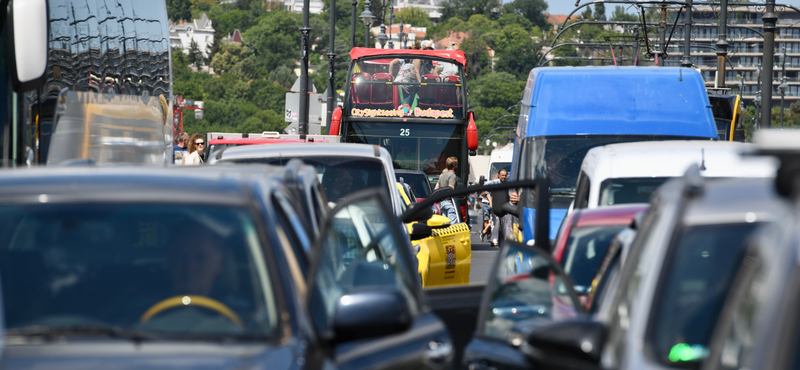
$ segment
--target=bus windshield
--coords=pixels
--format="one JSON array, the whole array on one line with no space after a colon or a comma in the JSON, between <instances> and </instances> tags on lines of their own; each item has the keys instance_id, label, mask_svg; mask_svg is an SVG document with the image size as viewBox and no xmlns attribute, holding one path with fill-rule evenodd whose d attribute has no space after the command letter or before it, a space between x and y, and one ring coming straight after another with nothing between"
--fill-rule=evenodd
<instances>
[{"instance_id":1,"label":"bus windshield","mask_svg":"<svg viewBox=\"0 0 800 370\"><path fill-rule=\"evenodd\" d=\"M462 66L457 63L431 57L417 56L410 58L397 58L384 56L370 59L362 58L354 62L348 95L349 109L346 114L356 117L409 117L433 119L464 119L464 108L462 92Z\"/></svg>"},{"instance_id":2,"label":"bus windshield","mask_svg":"<svg viewBox=\"0 0 800 370\"><path fill-rule=\"evenodd\" d=\"M464 144L462 127L456 124L448 125L436 125L413 123L399 123L395 125L387 125L383 123L353 122L346 129L346 142L377 145L387 149L392 156L394 167L398 169L421 171L425 173L431 183L435 184L445 167L447 158L454 157L461 159L461 154ZM455 172L460 184L465 175L465 165L456 167Z\"/></svg>"}]
</instances>

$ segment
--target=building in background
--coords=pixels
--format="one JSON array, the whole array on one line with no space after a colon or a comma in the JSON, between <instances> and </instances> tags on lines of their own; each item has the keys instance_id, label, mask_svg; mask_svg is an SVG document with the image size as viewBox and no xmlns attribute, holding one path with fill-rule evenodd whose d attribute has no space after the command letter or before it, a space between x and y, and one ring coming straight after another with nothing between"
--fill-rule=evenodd
<instances>
[{"instance_id":1,"label":"building in background","mask_svg":"<svg viewBox=\"0 0 800 370\"><path fill-rule=\"evenodd\" d=\"M393 0L393 3L395 12L401 10L405 8L412 7L418 8L428 13L429 18L435 22L439 20L442 14L441 11L442 8L440 4L443 0Z\"/></svg>"},{"instance_id":2,"label":"building in background","mask_svg":"<svg viewBox=\"0 0 800 370\"><path fill-rule=\"evenodd\" d=\"M303 13L303 0L284 0L284 8L287 10L298 13ZM319 14L322 12L324 4L323 0L310 0L309 12L313 14Z\"/></svg>"},{"instance_id":3,"label":"building in background","mask_svg":"<svg viewBox=\"0 0 800 370\"><path fill-rule=\"evenodd\" d=\"M170 20L168 22L170 42L170 47L181 49L188 55L192 40L196 43L199 49L207 59L209 53L209 49L214 39L214 29L211 21L205 12L199 19L195 19L190 22L185 22L182 20L177 24Z\"/></svg>"},{"instance_id":4,"label":"building in background","mask_svg":"<svg viewBox=\"0 0 800 370\"><path fill-rule=\"evenodd\" d=\"M759 89L757 72L763 56L763 23L761 19L763 8L755 7L738 7L730 6L728 14L728 30L727 41L729 42L728 61L726 68L726 87L737 93L743 82L742 96L748 105L752 104ZM785 46L786 54L786 74L788 87L785 97L787 107L794 102L800 101L800 13L781 7L776 7L775 11L779 16L775 39L774 70L772 78L774 106L778 106L781 96L777 88L781 81L781 68L784 62L782 55ZM714 48L718 37L718 7L698 6L693 9L693 20L691 58L693 65L700 69L707 87L714 87L717 68L717 59ZM679 61L683 51L682 47L684 38L682 24L673 35L673 43L668 50L671 61ZM762 78L770 77L762 74ZM673 12L678 12L676 7Z\"/></svg>"}]
</instances>

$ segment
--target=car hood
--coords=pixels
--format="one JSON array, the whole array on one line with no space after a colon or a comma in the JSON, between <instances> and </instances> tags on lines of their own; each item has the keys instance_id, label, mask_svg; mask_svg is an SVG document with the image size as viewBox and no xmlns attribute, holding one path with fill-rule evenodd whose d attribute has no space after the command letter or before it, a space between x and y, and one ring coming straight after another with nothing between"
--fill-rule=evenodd
<instances>
[{"instance_id":1,"label":"car hood","mask_svg":"<svg viewBox=\"0 0 800 370\"><path fill-rule=\"evenodd\" d=\"M268 368L278 370L298 368L297 349L293 346L270 346L262 344L236 344L152 342L136 343L115 340L95 341L88 340L63 343L57 342L37 344L11 345L7 343L1 369L60 369L64 370L93 368L114 369L251 369Z\"/></svg>"}]
</instances>

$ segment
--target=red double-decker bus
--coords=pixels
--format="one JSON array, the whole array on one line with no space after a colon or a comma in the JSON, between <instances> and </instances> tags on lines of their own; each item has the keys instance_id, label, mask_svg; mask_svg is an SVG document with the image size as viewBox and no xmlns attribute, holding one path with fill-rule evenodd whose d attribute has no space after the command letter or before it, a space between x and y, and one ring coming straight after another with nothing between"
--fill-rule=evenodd
<instances>
[{"instance_id":1,"label":"red double-decker bus","mask_svg":"<svg viewBox=\"0 0 800 370\"><path fill-rule=\"evenodd\" d=\"M374 144L384 147L391 153L396 169L423 171L434 186L445 167L446 158L457 157L459 165L455 170L460 186L466 186L469 173L468 155L474 155L478 145L477 131L474 121L474 114L468 109L464 70L466 59L462 51L411 50L355 48L350 52L351 62L346 89L344 107L337 108L328 133L340 136L342 142Z\"/></svg>"}]
</instances>

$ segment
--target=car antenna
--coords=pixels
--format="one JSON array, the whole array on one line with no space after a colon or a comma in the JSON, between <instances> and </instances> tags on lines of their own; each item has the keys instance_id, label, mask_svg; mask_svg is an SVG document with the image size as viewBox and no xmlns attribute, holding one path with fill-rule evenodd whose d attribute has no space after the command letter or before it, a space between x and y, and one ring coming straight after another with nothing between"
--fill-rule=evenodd
<instances>
[{"instance_id":1,"label":"car antenna","mask_svg":"<svg viewBox=\"0 0 800 370\"><path fill-rule=\"evenodd\" d=\"M701 148L701 163L699 167L700 172L701 171L705 171L707 169L705 165L704 150L704 148Z\"/></svg>"}]
</instances>

